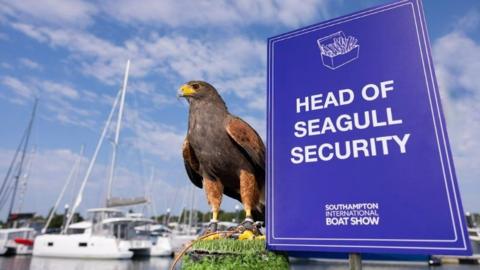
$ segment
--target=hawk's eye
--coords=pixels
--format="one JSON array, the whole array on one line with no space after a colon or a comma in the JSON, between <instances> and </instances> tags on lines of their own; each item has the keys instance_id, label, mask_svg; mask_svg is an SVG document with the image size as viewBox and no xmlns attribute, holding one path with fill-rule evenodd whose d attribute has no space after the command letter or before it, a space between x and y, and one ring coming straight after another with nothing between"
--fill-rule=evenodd
<instances>
[{"instance_id":1,"label":"hawk's eye","mask_svg":"<svg viewBox=\"0 0 480 270\"><path fill-rule=\"evenodd\" d=\"M198 85L200 84L194 84L192 85L193 89L198 90L200 86Z\"/></svg>"}]
</instances>

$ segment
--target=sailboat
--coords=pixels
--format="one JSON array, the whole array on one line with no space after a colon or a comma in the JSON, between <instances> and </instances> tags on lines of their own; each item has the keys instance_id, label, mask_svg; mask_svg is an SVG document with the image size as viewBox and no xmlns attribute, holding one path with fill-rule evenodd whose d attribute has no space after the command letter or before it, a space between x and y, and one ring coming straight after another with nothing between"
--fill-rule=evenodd
<instances>
[{"instance_id":1,"label":"sailboat","mask_svg":"<svg viewBox=\"0 0 480 270\"><path fill-rule=\"evenodd\" d=\"M127 259L135 255L146 255L150 253L151 242L147 239L136 234L135 227L153 223L153 221L137 215L127 215L122 211L113 207L130 205L147 202L144 198L122 199L112 197L111 192L115 169L117 147L119 140L130 63L128 59L122 87L115 99L111 110L85 174L75 201L69 213L65 226L60 234L45 234L37 236L34 243L33 256L56 257L84 258ZM86 184L92 172L93 167L110 125L118 105L118 114L113 145L112 157L108 182L107 197L105 207L87 210L88 220L71 224L74 214L81 202Z\"/></svg>"},{"instance_id":2,"label":"sailboat","mask_svg":"<svg viewBox=\"0 0 480 270\"><path fill-rule=\"evenodd\" d=\"M33 240L36 233L34 229L30 227L30 221L33 219L34 213L14 213L13 211L19 186L25 191L26 186L26 182L29 172L23 173L23 166L27 157L27 152L38 103L38 99L35 99L34 104L29 123L19 144L15 153L12 161L0 189L0 209L4 207L10 195L10 203L7 220L7 228L0 229L0 255L17 254L31 254L32 250ZM21 194L21 199L23 203L24 194ZM29 162L28 168L29 170L31 162Z\"/></svg>"}]
</instances>

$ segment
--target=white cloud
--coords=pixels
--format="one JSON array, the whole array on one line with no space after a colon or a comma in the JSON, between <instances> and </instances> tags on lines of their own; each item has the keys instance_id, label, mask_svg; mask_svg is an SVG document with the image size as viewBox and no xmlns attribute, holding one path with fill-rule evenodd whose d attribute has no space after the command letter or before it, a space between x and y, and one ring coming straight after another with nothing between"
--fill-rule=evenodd
<instances>
[{"instance_id":1,"label":"white cloud","mask_svg":"<svg viewBox=\"0 0 480 270\"><path fill-rule=\"evenodd\" d=\"M30 69L35 70L42 70L43 68L40 64L30 59L26 58L20 58L19 61L21 65Z\"/></svg>"},{"instance_id":2,"label":"white cloud","mask_svg":"<svg viewBox=\"0 0 480 270\"><path fill-rule=\"evenodd\" d=\"M85 90L81 92L81 94L83 99L89 102L95 102L99 100L100 98L98 94L94 92L86 90Z\"/></svg>"},{"instance_id":3,"label":"white cloud","mask_svg":"<svg viewBox=\"0 0 480 270\"><path fill-rule=\"evenodd\" d=\"M134 92L146 95L150 95L155 92L155 87L153 84L142 80L142 81L135 80L133 81L130 80L128 84L128 88L129 92Z\"/></svg>"},{"instance_id":4,"label":"white cloud","mask_svg":"<svg viewBox=\"0 0 480 270\"><path fill-rule=\"evenodd\" d=\"M44 42L46 41L46 37L44 37L44 35L38 32L37 33L36 27L35 27L32 25L21 23L12 23L11 25L13 28L38 41Z\"/></svg>"},{"instance_id":5,"label":"white cloud","mask_svg":"<svg viewBox=\"0 0 480 270\"><path fill-rule=\"evenodd\" d=\"M190 39L178 36L164 36L162 37L156 37L151 41L144 42L143 46L151 57L154 57L159 60L167 60L166 64L184 80L191 80L195 78L202 79L226 79L234 77L245 76L250 74L252 69L258 69L260 64L264 64L266 53L266 48L261 41L240 37L224 40L206 41L198 39Z\"/></svg>"},{"instance_id":6,"label":"white cloud","mask_svg":"<svg viewBox=\"0 0 480 270\"><path fill-rule=\"evenodd\" d=\"M156 89L156 87L153 83L142 80L134 80L129 83L128 88L128 92L133 93L134 97L133 103L136 104L140 101L153 105L153 107L165 107L165 105L172 105L177 101L175 97L173 89L169 91L170 95L162 93L162 89Z\"/></svg>"},{"instance_id":7,"label":"white cloud","mask_svg":"<svg viewBox=\"0 0 480 270\"><path fill-rule=\"evenodd\" d=\"M173 104L174 103L178 101L172 97L157 93L158 94L152 94L151 99L152 102L155 107L162 107L165 105Z\"/></svg>"},{"instance_id":8,"label":"white cloud","mask_svg":"<svg viewBox=\"0 0 480 270\"><path fill-rule=\"evenodd\" d=\"M265 112L266 110L266 97L265 95L263 96L259 96L254 99L251 100L247 105L249 108L256 109L260 111Z\"/></svg>"},{"instance_id":9,"label":"white cloud","mask_svg":"<svg viewBox=\"0 0 480 270\"><path fill-rule=\"evenodd\" d=\"M265 87L264 67L266 56L265 47L263 42L242 37L235 38L222 41L210 42L204 42L200 40L193 40L182 37L158 37L153 42L149 43L144 46L151 57L157 57L162 62L169 67L165 72L173 72L177 74L185 81L193 80L197 79L209 81L222 93L232 93L241 99L246 99L249 104L252 104L251 108L258 109L258 106L253 105L258 99L265 95Z\"/></svg>"},{"instance_id":10,"label":"white cloud","mask_svg":"<svg viewBox=\"0 0 480 270\"><path fill-rule=\"evenodd\" d=\"M29 99L31 100L35 96L35 92L25 83L18 79L10 76L3 76L5 77L1 78L1 83L13 92L16 99L21 101L22 105L25 99Z\"/></svg>"},{"instance_id":11,"label":"white cloud","mask_svg":"<svg viewBox=\"0 0 480 270\"><path fill-rule=\"evenodd\" d=\"M201 1L183 0L172 0L166 1L144 0L140 1L128 0L122 0L120 1L108 1L104 4L103 11L109 14L111 17L127 23L155 24L166 25L173 27L180 27L195 28L207 26L214 26L219 27L258 24L280 24L292 27L298 26L303 23L307 23L314 18L323 17L327 14L328 4L329 2L325 0L310 0L302 1L300 5L297 0L271 0L257 1L253 0L235 1L220 0L222 1L205 0Z\"/></svg>"},{"instance_id":12,"label":"white cloud","mask_svg":"<svg viewBox=\"0 0 480 270\"><path fill-rule=\"evenodd\" d=\"M442 37L436 41L434 48L435 57L436 61L440 63L439 71L442 76L442 84L447 89L450 96L457 95L459 91L466 91L474 95L478 90L478 85L480 85L480 76L478 76L478 72L480 69L480 48L478 44L463 33L461 32L454 32ZM455 52L453 56L451 52Z\"/></svg>"},{"instance_id":13,"label":"white cloud","mask_svg":"<svg viewBox=\"0 0 480 270\"><path fill-rule=\"evenodd\" d=\"M41 107L46 109L46 113L39 114L44 118L52 121L91 128L95 126L95 120L91 117L98 114L97 110L85 109L85 102L93 102L88 96L85 98L75 89L70 84L50 81L31 77L27 78L17 78L9 76L0 77L0 82L4 87L4 89L9 90L10 94L4 92L1 97L8 100L13 103L22 104L26 104L32 101L34 97L39 97L40 101ZM86 92L86 94L91 96L91 92Z\"/></svg>"},{"instance_id":14,"label":"white cloud","mask_svg":"<svg viewBox=\"0 0 480 270\"><path fill-rule=\"evenodd\" d=\"M218 1L208 0L199 1L189 0L171 0L165 1L145 0L137 1L131 0L111 1L105 1L95 5L90 2L81 0L74 0L68 1L54 0L34 1L36 0L10 1L2 0L2 6L0 10L0 17L7 17L12 18L19 22L38 23L60 26L84 27L93 23L93 18L100 13L106 14L111 18L126 23L147 24L153 26L162 26L194 28L209 26L215 26L219 28L257 24L262 25L268 24L272 25L279 24L284 26L295 27L309 22L315 18L324 17L328 14L329 0L305 0L300 4L295 0L273 0L257 1L253 0L235 1L222 0Z\"/></svg>"},{"instance_id":15,"label":"white cloud","mask_svg":"<svg viewBox=\"0 0 480 270\"><path fill-rule=\"evenodd\" d=\"M433 54L436 64L436 69L439 81L439 86L447 120L448 129L458 176L466 210L480 210L478 199L480 172L478 165L480 161L480 111L479 107L480 101L480 91L478 87L480 80L478 73L480 69L480 44L471 39L462 31L458 29L434 41Z\"/></svg>"},{"instance_id":16,"label":"white cloud","mask_svg":"<svg viewBox=\"0 0 480 270\"><path fill-rule=\"evenodd\" d=\"M61 96L70 99L75 99L79 97L79 95L77 91L70 86L66 84L62 84L50 81L40 81L40 86L45 92L50 94L54 96Z\"/></svg>"},{"instance_id":17,"label":"white cloud","mask_svg":"<svg viewBox=\"0 0 480 270\"><path fill-rule=\"evenodd\" d=\"M98 11L93 4L82 0L72 0L68 1L56 0L47 0L39 1L33 0L11 1L3 0L0 1L3 8L0 9L0 15L7 16L19 21L47 23L48 24L60 26L84 26L92 22L92 16Z\"/></svg>"},{"instance_id":18,"label":"white cloud","mask_svg":"<svg viewBox=\"0 0 480 270\"><path fill-rule=\"evenodd\" d=\"M186 81L197 79L206 80L217 86L220 91L226 93L233 93L238 97L247 101L252 109L262 109L257 101L265 95L264 85L265 77L264 67L266 59L266 48L262 41L250 39L241 36L231 39L207 41L172 35L163 36L153 35L146 39L135 38L127 41L122 45L117 45L93 35L77 30L70 30L54 29L47 27L34 27L23 24L12 24L14 28L35 39L40 42L45 42L55 48L60 47L67 49L79 60L78 65L83 73L94 77L107 84L118 85L123 75L123 67L127 57L132 59L131 76L135 79L159 73L168 78L174 74L181 80ZM153 86L136 84L134 88L143 93L153 93ZM164 97L157 96L156 100L160 102L167 101ZM174 88L170 94L174 95Z\"/></svg>"},{"instance_id":19,"label":"white cloud","mask_svg":"<svg viewBox=\"0 0 480 270\"><path fill-rule=\"evenodd\" d=\"M459 19L456 25L456 30L462 32L473 30L476 30L476 28L480 23L480 9L471 9L466 15Z\"/></svg>"},{"instance_id":20,"label":"white cloud","mask_svg":"<svg viewBox=\"0 0 480 270\"><path fill-rule=\"evenodd\" d=\"M186 133L178 131L175 127L152 121L143 113L128 106L127 108L126 127L130 129L133 132L134 136L127 139L128 143L144 153L151 154L159 157L163 160L169 160L179 158L182 144Z\"/></svg>"},{"instance_id":21,"label":"white cloud","mask_svg":"<svg viewBox=\"0 0 480 270\"><path fill-rule=\"evenodd\" d=\"M0 65L1 68L6 69L13 69L13 66L10 64L6 62L1 62Z\"/></svg>"},{"instance_id":22,"label":"white cloud","mask_svg":"<svg viewBox=\"0 0 480 270\"><path fill-rule=\"evenodd\" d=\"M28 24L20 23L13 23L11 27L40 42L46 43L55 48L63 48L73 53L73 57L77 57L78 65L82 67L84 73L92 76L106 82L113 83L112 79L120 79L123 72L123 68L127 59L131 56L125 48L117 46L106 40L104 40L86 32L70 29L62 29L47 27L36 27ZM139 65L135 65L132 69L132 73L135 75Z\"/></svg>"}]
</instances>

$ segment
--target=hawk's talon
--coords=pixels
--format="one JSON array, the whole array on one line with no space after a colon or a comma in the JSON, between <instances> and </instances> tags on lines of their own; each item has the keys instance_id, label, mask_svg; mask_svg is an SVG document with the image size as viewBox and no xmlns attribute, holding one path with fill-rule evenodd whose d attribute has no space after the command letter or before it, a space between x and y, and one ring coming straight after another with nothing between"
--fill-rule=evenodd
<instances>
[{"instance_id":1,"label":"hawk's talon","mask_svg":"<svg viewBox=\"0 0 480 270\"><path fill-rule=\"evenodd\" d=\"M262 222L255 222L250 218L246 218L243 222L239 224L237 228L240 233L244 233L246 231L250 231L255 235L262 235L261 231L260 230Z\"/></svg>"},{"instance_id":2,"label":"hawk's talon","mask_svg":"<svg viewBox=\"0 0 480 270\"><path fill-rule=\"evenodd\" d=\"M263 222L259 221L257 221L252 225L254 226L256 235L260 235L259 236L263 235L261 231L261 227L263 226Z\"/></svg>"},{"instance_id":3,"label":"hawk's talon","mask_svg":"<svg viewBox=\"0 0 480 270\"><path fill-rule=\"evenodd\" d=\"M218 228L218 221L211 221L208 227L208 231L212 233L213 232L217 232Z\"/></svg>"}]
</instances>

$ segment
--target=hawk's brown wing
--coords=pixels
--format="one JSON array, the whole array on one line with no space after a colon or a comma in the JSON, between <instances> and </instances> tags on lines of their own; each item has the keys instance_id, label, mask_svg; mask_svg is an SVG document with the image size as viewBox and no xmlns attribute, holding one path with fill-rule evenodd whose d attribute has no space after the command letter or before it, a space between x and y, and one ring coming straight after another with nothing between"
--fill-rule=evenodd
<instances>
[{"instance_id":1,"label":"hawk's brown wing","mask_svg":"<svg viewBox=\"0 0 480 270\"><path fill-rule=\"evenodd\" d=\"M192 183L196 186L200 188L203 188L202 179L201 175L197 172L199 172L199 162L196 156L187 139L185 138L182 149L182 152L184 160L184 164L188 175Z\"/></svg>"},{"instance_id":2,"label":"hawk's brown wing","mask_svg":"<svg viewBox=\"0 0 480 270\"><path fill-rule=\"evenodd\" d=\"M254 167L259 168L264 171L265 169L265 147L262 140L255 130L247 123L241 119L237 117L233 116L228 116L226 120L226 130L229 135L245 152L252 163L253 163Z\"/></svg>"}]
</instances>

